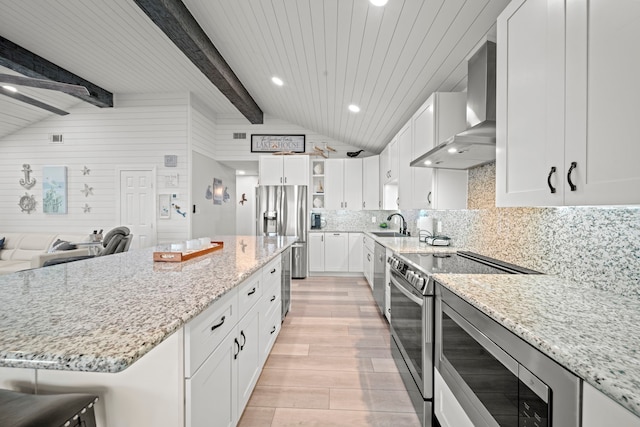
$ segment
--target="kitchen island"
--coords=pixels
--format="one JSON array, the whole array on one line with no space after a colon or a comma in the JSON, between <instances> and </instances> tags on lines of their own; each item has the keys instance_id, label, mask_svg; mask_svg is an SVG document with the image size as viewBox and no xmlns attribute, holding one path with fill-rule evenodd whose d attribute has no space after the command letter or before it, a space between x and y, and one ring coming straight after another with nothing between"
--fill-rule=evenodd
<instances>
[{"instance_id":1,"label":"kitchen island","mask_svg":"<svg viewBox=\"0 0 640 427\"><path fill-rule=\"evenodd\" d=\"M184 326L253 277L260 278L261 269L296 241L294 237L274 237L235 236L212 239L224 242L224 249L180 263L153 263L153 252L168 249L163 246L21 272L0 277L0 304L3 308L0 317L0 387L29 391L66 391L79 390L95 392L103 398L96 412L102 419L117 408L149 404L157 414L148 419L144 407L139 407L141 425L183 425L185 416L181 407L184 399L186 370L183 366L185 333ZM171 399L177 399L180 403L177 407ZM110 419L109 424L116 425L115 419Z\"/></svg>"}]
</instances>

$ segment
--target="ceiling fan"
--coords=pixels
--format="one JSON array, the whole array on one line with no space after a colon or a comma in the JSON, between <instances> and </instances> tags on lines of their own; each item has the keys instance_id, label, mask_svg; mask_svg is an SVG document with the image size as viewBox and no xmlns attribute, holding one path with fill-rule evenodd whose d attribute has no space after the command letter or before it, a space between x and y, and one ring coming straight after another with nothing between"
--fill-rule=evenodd
<instances>
[{"instance_id":1,"label":"ceiling fan","mask_svg":"<svg viewBox=\"0 0 640 427\"><path fill-rule=\"evenodd\" d=\"M86 96L90 94L88 90L85 86L71 84L42 79L4 74L0 74L0 94L6 95L18 100L46 110L59 115L67 115L67 112L25 95L19 93L14 89L7 88L7 85L14 85L32 87L41 89L54 90L68 94L78 96Z\"/></svg>"}]
</instances>

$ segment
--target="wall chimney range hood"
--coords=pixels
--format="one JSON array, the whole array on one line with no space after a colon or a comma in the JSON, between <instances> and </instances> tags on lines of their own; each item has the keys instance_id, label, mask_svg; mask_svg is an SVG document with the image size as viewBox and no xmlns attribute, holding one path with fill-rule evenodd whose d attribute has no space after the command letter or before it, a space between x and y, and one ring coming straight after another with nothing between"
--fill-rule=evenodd
<instances>
[{"instance_id":1,"label":"wall chimney range hood","mask_svg":"<svg viewBox=\"0 0 640 427\"><path fill-rule=\"evenodd\" d=\"M450 169L467 169L494 161L496 157L496 128L495 124L496 110L496 44L488 41L468 60L467 115L467 129L453 136L411 162L409 166Z\"/></svg>"}]
</instances>

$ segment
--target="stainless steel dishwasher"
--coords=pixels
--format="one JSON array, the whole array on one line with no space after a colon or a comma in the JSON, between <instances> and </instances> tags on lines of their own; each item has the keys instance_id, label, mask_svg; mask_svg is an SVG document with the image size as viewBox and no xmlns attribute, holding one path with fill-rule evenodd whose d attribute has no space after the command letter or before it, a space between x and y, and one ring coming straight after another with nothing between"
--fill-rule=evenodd
<instances>
[{"instance_id":1,"label":"stainless steel dishwasher","mask_svg":"<svg viewBox=\"0 0 640 427\"><path fill-rule=\"evenodd\" d=\"M374 252L374 270L373 291L373 295L381 314L384 315L385 305L385 296L386 286L385 282L386 250L384 246L376 242Z\"/></svg>"}]
</instances>

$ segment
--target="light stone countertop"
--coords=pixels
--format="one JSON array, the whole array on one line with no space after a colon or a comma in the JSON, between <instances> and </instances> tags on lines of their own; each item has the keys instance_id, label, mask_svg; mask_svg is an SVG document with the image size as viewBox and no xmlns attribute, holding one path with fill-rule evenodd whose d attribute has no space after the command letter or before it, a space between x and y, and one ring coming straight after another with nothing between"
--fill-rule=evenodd
<instances>
[{"instance_id":1,"label":"light stone countertop","mask_svg":"<svg viewBox=\"0 0 640 427\"><path fill-rule=\"evenodd\" d=\"M433 277L440 283L524 340L578 376L640 417L640 299L603 291L569 281L555 276L539 275L487 275L437 274Z\"/></svg>"},{"instance_id":2,"label":"light stone countertop","mask_svg":"<svg viewBox=\"0 0 640 427\"><path fill-rule=\"evenodd\" d=\"M180 263L153 262L153 250L166 250L167 245L5 275L0 276L0 367L10 367L101 372L118 372L125 369L205 309L224 294L242 282L298 239L294 237L222 236L211 239L224 242L224 249Z\"/></svg>"}]
</instances>

